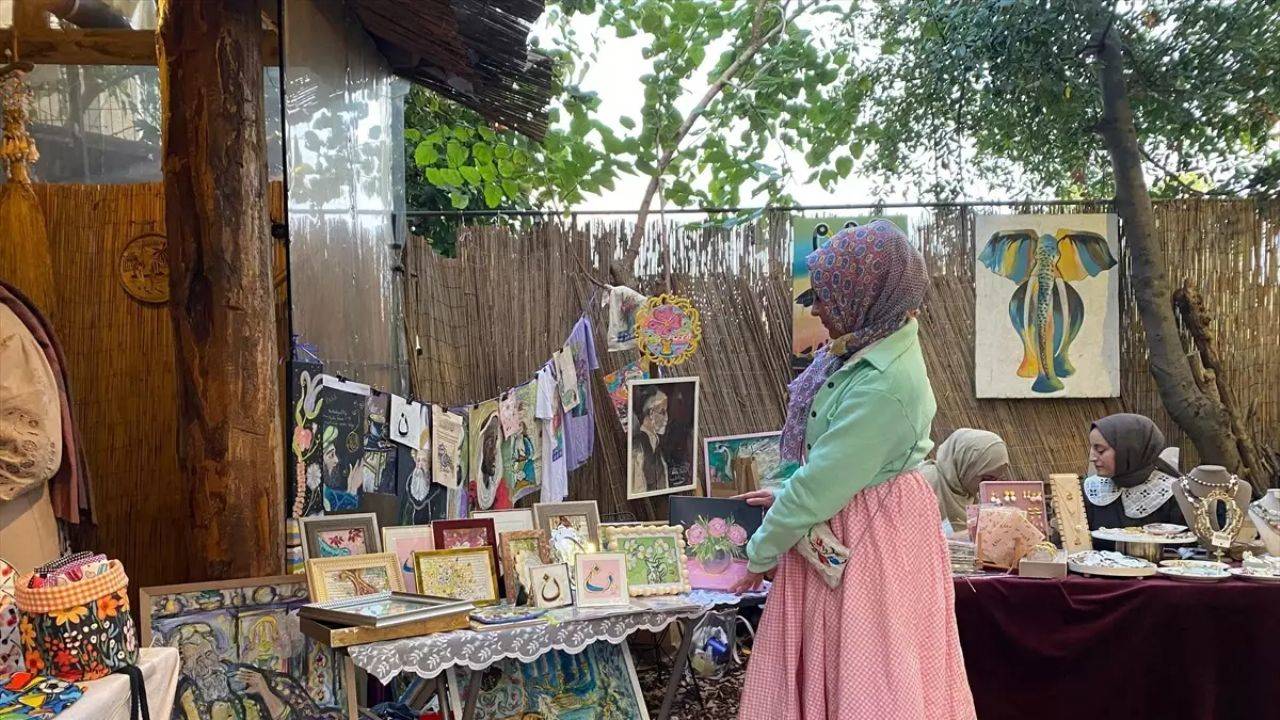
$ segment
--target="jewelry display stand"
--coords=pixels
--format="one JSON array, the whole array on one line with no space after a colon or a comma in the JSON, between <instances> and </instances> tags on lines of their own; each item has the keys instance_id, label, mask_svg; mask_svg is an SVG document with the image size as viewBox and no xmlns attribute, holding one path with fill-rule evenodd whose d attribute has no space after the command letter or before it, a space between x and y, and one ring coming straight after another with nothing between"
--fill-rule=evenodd
<instances>
[{"instance_id":1,"label":"jewelry display stand","mask_svg":"<svg viewBox=\"0 0 1280 720\"><path fill-rule=\"evenodd\" d=\"M1249 517L1258 531L1269 555L1280 558L1280 489L1272 489L1259 500L1253 503L1249 509Z\"/></svg>"},{"instance_id":2,"label":"jewelry display stand","mask_svg":"<svg viewBox=\"0 0 1280 720\"><path fill-rule=\"evenodd\" d=\"M1178 480L1174 487L1174 495L1188 525L1196 535L1200 545L1221 560L1235 542L1251 538L1254 530L1244 524L1251 491L1250 486L1221 466L1200 465ZM1225 525L1218 524L1218 509L1221 505L1225 507Z\"/></svg>"}]
</instances>

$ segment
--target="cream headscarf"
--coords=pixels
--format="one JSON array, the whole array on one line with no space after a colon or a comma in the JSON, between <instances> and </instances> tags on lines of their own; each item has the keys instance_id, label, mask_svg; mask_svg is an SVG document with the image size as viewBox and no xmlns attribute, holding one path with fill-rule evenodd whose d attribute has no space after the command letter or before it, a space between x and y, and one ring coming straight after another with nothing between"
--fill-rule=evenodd
<instances>
[{"instance_id":1,"label":"cream headscarf","mask_svg":"<svg viewBox=\"0 0 1280 720\"><path fill-rule=\"evenodd\" d=\"M931 486L938 499L941 517L950 521L955 529L963 528L967 522L966 507L976 501L979 480L984 477L1007 480L1011 472L1007 445L996 433L968 428L959 428L938 446L936 460L923 462L919 469Z\"/></svg>"}]
</instances>

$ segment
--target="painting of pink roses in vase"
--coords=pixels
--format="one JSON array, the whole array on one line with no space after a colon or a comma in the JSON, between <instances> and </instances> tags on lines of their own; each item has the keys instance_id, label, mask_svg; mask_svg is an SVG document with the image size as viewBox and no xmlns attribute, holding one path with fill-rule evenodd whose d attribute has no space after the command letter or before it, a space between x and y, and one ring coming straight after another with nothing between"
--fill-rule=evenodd
<instances>
[{"instance_id":1,"label":"painting of pink roses in vase","mask_svg":"<svg viewBox=\"0 0 1280 720\"><path fill-rule=\"evenodd\" d=\"M686 544L686 562L690 583L693 588L726 590L747 574L746 544L758 529L763 519L763 511L740 500L677 496L670 499L670 523L684 528Z\"/></svg>"}]
</instances>

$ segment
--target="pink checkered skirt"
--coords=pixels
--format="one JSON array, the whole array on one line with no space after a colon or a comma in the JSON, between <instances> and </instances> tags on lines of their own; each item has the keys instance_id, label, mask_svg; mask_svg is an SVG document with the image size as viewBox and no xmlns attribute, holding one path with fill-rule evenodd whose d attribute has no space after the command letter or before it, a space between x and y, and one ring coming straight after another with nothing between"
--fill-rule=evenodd
<instances>
[{"instance_id":1,"label":"pink checkered skirt","mask_svg":"<svg viewBox=\"0 0 1280 720\"><path fill-rule=\"evenodd\" d=\"M797 553L790 551L781 560L762 619L747 672L739 720L972 720L976 717L957 632L950 565L934 495L922 475L913 471L861 492L830 522L834 535L852 551L841 585L831 590Z\"/></svg>"}]
</instances>

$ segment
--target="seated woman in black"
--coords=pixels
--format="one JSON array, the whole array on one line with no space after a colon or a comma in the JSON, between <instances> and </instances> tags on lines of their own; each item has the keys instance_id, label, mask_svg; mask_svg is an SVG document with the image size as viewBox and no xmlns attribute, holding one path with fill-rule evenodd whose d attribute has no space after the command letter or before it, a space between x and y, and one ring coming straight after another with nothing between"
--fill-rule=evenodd
<instances>
[{"instance_id":1,"label":"seated woman in black","mask_svg":"<svg viewBox=\"0 0 1280 720\"><path fill-rule=\"evenodd\" d=\"M1131 414L1116 414L1101 419L1094 423L1089 434L1090 459L1096 474L1084 480L1083 487L1086 500L1086 512L1090 529L1135 527L1151 523L1185 523L1173 494L1173 484L1178 473L1175 449L1166 449L1164 436L1154 422L1144 416Z\"/></svg>"}]
</instances>

